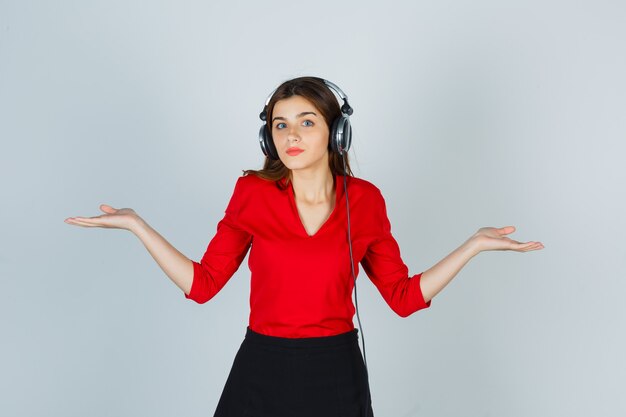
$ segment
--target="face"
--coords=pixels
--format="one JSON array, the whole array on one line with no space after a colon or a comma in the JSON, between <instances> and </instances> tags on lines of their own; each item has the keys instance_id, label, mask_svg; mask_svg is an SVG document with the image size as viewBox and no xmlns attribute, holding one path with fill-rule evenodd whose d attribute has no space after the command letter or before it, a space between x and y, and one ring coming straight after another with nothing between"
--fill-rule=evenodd
<instances>
[{"instance_id":1,"label":"face","mask_svg":"<svg viewBox=\"0 0 626 417\"><path fill-rule=\"evenodd\" d=\"M271 133L280 159L287 168L293 170L309 170L328 169L329 155L328 149L329 133L329 128L324 118L318 109L309 101L301 96L293 96L286 99L280 100L275 104L273 111Z\"/></svg>"}]
</instances>

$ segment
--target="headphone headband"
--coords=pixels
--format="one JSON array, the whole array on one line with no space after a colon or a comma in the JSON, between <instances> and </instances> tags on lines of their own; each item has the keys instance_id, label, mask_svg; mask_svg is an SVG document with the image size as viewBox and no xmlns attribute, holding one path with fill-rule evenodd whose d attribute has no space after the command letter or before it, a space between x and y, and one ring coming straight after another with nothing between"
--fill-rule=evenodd
<instances>
[{"instance_id":1,"label":"headphone headband","mask_svg":"<svg viewBox=\"0 0 626 417\"><path fill-rule=\"evenodd\" d=\"M352 115L353 111L351 107L348 102L348 98L340 88L335 84L325 79L321 79L327 87L336 93L345 103L341 106L341 112L347 115ZM269 103L272 97L276 91L280 86L278 86L270 93L265 102L264 109L260 116L263 121L266 121L266 110Z\"/></svg>"}]
</instances>

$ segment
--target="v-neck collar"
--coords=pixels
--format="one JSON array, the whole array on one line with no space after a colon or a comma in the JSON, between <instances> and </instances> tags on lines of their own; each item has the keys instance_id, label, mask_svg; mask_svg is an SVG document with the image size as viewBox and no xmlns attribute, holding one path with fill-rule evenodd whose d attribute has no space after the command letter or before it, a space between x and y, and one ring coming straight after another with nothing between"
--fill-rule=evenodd
<instances>
[{"instance_id":1,"label":"v-neck collar","mask_svg":"<svg viewBox=\"0 0 626 417\"><path fill-rule=\"evenodd\" d=\"M341 194L343 191L343 178L339 175L335 175L335 203L332 211L325 221L313 235L309 235L302 221L295 199L295 195L293 189L293 183L290 181L287 187L289 197L297 222L300 226L300 228L306 237L313 238L317 236L326 228L337 212Z\"/></svg>"}]
</instances>

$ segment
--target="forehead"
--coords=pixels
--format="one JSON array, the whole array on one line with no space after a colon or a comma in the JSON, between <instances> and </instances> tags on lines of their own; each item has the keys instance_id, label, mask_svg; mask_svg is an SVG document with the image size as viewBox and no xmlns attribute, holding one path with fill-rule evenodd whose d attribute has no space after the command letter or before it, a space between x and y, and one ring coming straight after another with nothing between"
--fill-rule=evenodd
<instances>
[{"instance_id":1,"label":"forehead","mask_svg":"<svg viewBox=\"0 0 626 417\"><path fill-rule=\"evenodd\" d=\"M300 113L305 112L314 112L318 115L320 115L319 110L307 99L301 96L294 95L288 98L277 101L274 106L273 113L272 117L283 116L293 116Z\"/></svg>"}]
</instances>

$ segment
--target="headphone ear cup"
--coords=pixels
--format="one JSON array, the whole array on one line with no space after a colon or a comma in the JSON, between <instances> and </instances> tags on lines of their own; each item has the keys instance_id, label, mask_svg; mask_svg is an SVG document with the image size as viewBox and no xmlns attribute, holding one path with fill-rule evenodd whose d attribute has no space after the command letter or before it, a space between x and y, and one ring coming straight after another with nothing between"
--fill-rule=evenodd
<instances>
[{"instance_id":1,"label":"headphone ear cup","mask_svg":"<svg viewBox=\"0 0 626 417\"><path fill-rule=\"evenodd\" d=\"M341 154L348 151L350 147L351 143L351 138L352 134L350 122L348 116L342 115L334 120L330 132L330 137L331 147L332 151Z\"/></svg>"},{"instance_id":2,"label":"headphone ear cup","mask_svg":"<svg viewBox=\"0 0 626 417\"><path fill-rule=\"evenodd\" d=\"M337 132L338 124L340 120L340 118L336 118L333 122L330 129L329 134L329 136L330 148L333 153L339 153L339 150L337 140Z\"/></svg>"},{"instance_id":3,"label":"headphone ear cup","mask_svg":"<svg viewBox=\"0 0 626 417\"><path fill-rule=\"evenodd\" d=\"M277 151L274 145L273 140L269 131L266 124L263 124L259 131L259 142L263 153L271 159L277 160L279 159Z\"/></svg>"},{"instance_id":4,"label":"headphone ear cup","mask_svg":"<svg viewBox=\"0 0 626 417\"><path fill-rule=\"evenodd\" d=\"M348 152L351 146L352 136L352 130L350 121L348 117L343 117L345 121L343 125L343 133L342 138L343 140L342 147L346 153Z\"/></svg>"}]
</instances>

